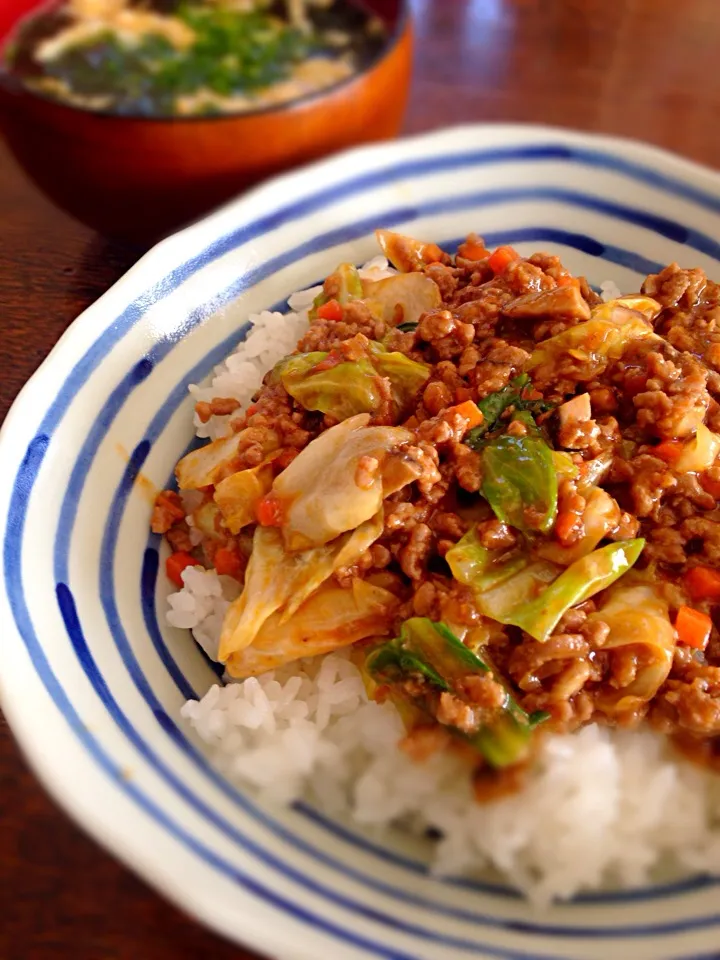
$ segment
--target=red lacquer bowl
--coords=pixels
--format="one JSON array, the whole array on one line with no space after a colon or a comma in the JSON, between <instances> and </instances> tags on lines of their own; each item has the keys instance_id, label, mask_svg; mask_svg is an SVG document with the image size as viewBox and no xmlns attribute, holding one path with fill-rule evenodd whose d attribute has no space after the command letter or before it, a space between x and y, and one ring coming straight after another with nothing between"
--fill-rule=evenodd
<instances>
[{"instance_id":1,"label":"red lacquer bowl","mask_svg":"<svg viewBox=\"0 0 720 960\"><path fill-rule=\"evenodd\" d=\"M0 71L0 127L14 155L31 178L58 205L101 232L148 242L195 218L266 177L346 147L395 136L401 124L410 81L412 42L407 0L366 0L365 5L388 24L391 36L381 55L367 69L327 90L275 108L224 117L168 119L141 119L105 115L63 106L27 91L15 79ZM37 0L0 0L0 44L6 40L21 18L48 5Z\"/></svg>"}]
</instances>

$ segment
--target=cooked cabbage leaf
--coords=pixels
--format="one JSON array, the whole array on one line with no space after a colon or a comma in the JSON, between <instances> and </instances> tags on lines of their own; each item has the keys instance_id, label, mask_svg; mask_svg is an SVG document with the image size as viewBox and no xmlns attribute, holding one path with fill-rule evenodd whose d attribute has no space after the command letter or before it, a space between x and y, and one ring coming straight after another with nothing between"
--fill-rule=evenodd
<instances>
[{"instance_id":1,"label":"cooked cabbage leaf","mask_svg":"<svg viewBox=\"0 0 720 960\"><path fill-rule=\"evenodd\" d=\"M654 337L659 339L647 317L660 311L660 305L649 298L638 297L609 301L593 309L591 319L580 323L538 344L525 367L537 381L552 381L557 375L559 361L568 354L577 360L577 369L573 369L573 379L585 382L592 380L607 366L609 360L619 358L631 340Z\"/></svg>"},{"instance_id":2,"label":"cooked cabbage leaf","mask_svg":"<svg viewBox=\"0 0 720 960\"><path fill-rule=\"evenodd\" d=\"M231 676L240 678L257 675L297 659L321 655L351 644L363 639L388 633L400 601L389 591L357 579L348 590L327 582L301 604L286 622L277 612L270 616L263 624L251 645L231 654L225 664Z\"/></svg>"},{"instance_id":3,"label":"cooked cabbage leaf","mask_svg":"<svg viewBox=\"0 0 720 960\"><path fill-rule=\"evenodd\" d=\"M367 358L351 362L341 362L331 366L316 363L301 374L299 363L280 374L286 391L307 410L315 410L332 416L340 421L360 413L372 413L379 409L383 398L378 373Z\"/></svg>"},{"instance_id":4,"label":"cooked cabbage leaf","mask_svg":"<svg viewBox=\"0 0 720 960\"><path fill-rule=\"evenodd\" d=\"M414 617L404 622L399 637L371 650L366 659L365 669L374 682L390 689L393 700L400 708L404 701L408 707L402 712L415 725L422 724L424 716L435 716L438 693L449 692L473 709L475 704L465 699L463 682L473 675L489 673L489 666L468 647L443 623L434 622L426 618ZM506 689L505 699L490 722L481 722L474 733L467 735L456 727L448 724L448 729L475 747L489 763L497 767L508 766L521 760L526 753L533 728L548 714L527 715ZM407 680L416 682L407 686Z\"/></svg>"},{"instance_id":5,"label":"cooked cabbage leaf","mask_svg":"<svg viewBox=\"0 0 720 960\"><path fill-rule=\"evenodd\" d=\"M231 434L208 443L189 453L178 462L175 472L179 488L183 490L198 489L215 483L236 457L240 438L240 434Z\"/></svg>"},{"instance_id":6,"label":"cooked cabbage leaf","mask_svg":"<svg viewBox=\"0 0 720 960\"><path fill-rule=\"evenodd\" d=\"M277 528L258 526L255 532L252 551L246 572L243 591L227 610L222 629L219 654L219 660L224 662L232 654L251 645L266 620L278 611L279 624L288 621L303 602L310 596L338 569L353 564L383 532L383 518L380 510L374 517L329 544L292 554L285 553L281 532Z\"/></svg>"},{"instance_id":7,"label":"cooked cabbage leaf","mask_svg":"<svg viewBox=\"0 0 720 960\"><path fill-rule=\"evenodd\" d=\"M393 400L395 415L399 417L405 412L429 377L431 369L426 365L412 360L400 352L387 352L382 345L359 335L354 338L359 349L366 354L355 360L344 360L341 356L323 352L293 355L282 361L274 367L273 376L279 379L289 394L308 410L316 410L342 420L360 413L373 413L380 408L385 394L379 378L384 377L388 379Z\"/></svg>"},{"instance_id":8,"label":"cooked cabbage leaf","mask_svg":"<svg viewBox=\"0 0 720 960\"><path fill-rule=\"evenodd\" d=\"M476 592L481 593L492 588L515 574L529 564L531 558L520 550L506 551L488 549L481 544L477 531L477 526L473 526L446 554L445 558L455 579L462 584L472 587Z\"/></svg>"},{"instance_id":9,"label":"cooked cabbage leaf","mask_svg":"<svg viewBox=\"0 0 720 960\"><path fill-rule=\"evenodd\" d=\"M539 541L535 547L534 554L548 560L567 566L593 551L603 539L615 529L620 521L621 513L619 506L612 496L599 487L592 487L586 494L586 504L582 517L585 534L575 543L570 546L564 546L555 540Z\"/></svg>"},{"instance_id":10,"label":"cooked cabbage leaf","mask_svg":"<svg viewBox=\"0 0 720 960\"><path fill-rule=\"evenodd\" d=\"M611 630L603 645L603 651L629 647L642 651L635 677L630 684L620 689L608 685L599 691L596 701L597 706L610 717L636 708L652 699L667 678L672 665L675 646L675 631L670 621L668 604L653 584L636 583L628 585L618 584L601 608L589 617L589 621L596 620L606 623Z\"/></svg>"},{"instance_id":11,"label":"cooked cabbage leaf","mask_svg":"<svg viewBox=\"0 0 720 960\"><path fill-rule=\"evenodd\" d=\"M353 299L361 298L363 294L362 282L357 268L352 263L341 263L332 274L327 277L323 285L323 289L314 300L309 315L310 319L316 319L318 307L334 299L343 305Z\"/></svg>"},{"instance_id":12,"label":"cooked cabbage leaf","mask_svg":"<svg viewBox=\"0 0 720 960\"><path fill-rule=\"evenodd\" d=\"M720 453L720 436L708 429L704 424L700 423L697 428L695 436L685 444L680 455L673 465L675 472L680 474L692 472L702 473L712 466Z\"/></svg>"},{"instance_id":13,"label":"cooked cabbage leaf","mask_svg":"<svg viewBox=\"0 0 720 960\"><path fill-rule=\"evenodd\" d=\"M631 568L638 558L645 544L643 538L615 543L599 549L576 561L563 571L557 579L532 601L517 607L505 621L519 627L540 642L545 642L549 637L566 611L583 602L612 584Z\"/></svg>"},{"instance_id":14,"label":"cooked cabbage leaf","mask_svg":"<svg viewBox=\"0 0 720 960\"><path fill-rule=\"evenodd\" d=\"M405 328L409 324L416 325L424 313L442 307L442 296L436 282L423 273L405 273L375 281L363 281L363 299L373 316L385 322L388 326Z\"/></svg>"},{"instance_id":15,"label":"cooked cabbage leaf","mask_svg":"<svg viewBox=\"0 0 720 960\"><path fill-rule=\"evenodd\" d=\"M547 532L553 524L557 511L558 482L551 449L537 429L530 413L518 413L514 419L523 423L527 431L523 436L506 433L488 442L482 452L482 480L481 491L498 519L524 532L532 531Z\"/></svg>"},{"instance_id":16,"label":"cooked cabbage leaf","mask_svg":"<svg viewBox=\"0 0 720 960\"><path fill-rule=\"evenodd\" d=\"M281 527L286 548L292 551L325 544L373 517L390 491L385 485L383 472L390 452L413 439L413 434L403 427L368 427L369 414L361 414L350 418L323 432L306 447L274 481L272 492L285 506L285 521ZM371 480L362 487L358 486L355 479L359 460L367 456L378 460L378 468ZM411 474L399 482L401 486L413 479ZM393 492L399 488L395 482Z\"/></svg>"},{"instance_id":17,"label":"cooked cabbage leaf","mask_svg":"<svg viewBox=\"0 0 720 960\"><path fill-rule=\"evenodd\" d=\"M377 229L374 234L383 252L392 265L397 269L403 272L418 270L430 263L440 261L444 253L438 245L421 241L414 238L391 231L382 229Z\"/></svg>"},{"instance_id":18,"label":"cooked cabbage leaf","mask_svg":"<svg viewBox=\"0 0 720 960\"><path fill-rule=\"evenodd\" d=\"M273 480L273 468L268 462L258 466L234 473L218 483L214 491L214 500L222 514L225 525L233 535L238 534L242 528L256 521L256 507L261 498L270 490Z\"/></svg>"}]
</instances>

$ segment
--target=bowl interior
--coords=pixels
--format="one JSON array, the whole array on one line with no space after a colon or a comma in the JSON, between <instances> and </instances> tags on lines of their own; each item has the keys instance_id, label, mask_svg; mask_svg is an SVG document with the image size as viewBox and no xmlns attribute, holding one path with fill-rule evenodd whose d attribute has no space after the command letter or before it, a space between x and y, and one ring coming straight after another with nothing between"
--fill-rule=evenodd
<instances>
[{"instance_id":1,"label":"bowl interior","mask_svg":"<svg viewBox=\"0 0 720 960\"><path fill-rule=\"evenodd\" d=\"M702 949L714 924L716 889L708 879L674 877L633 894L594 894L536 915L497 877L441 882L428 873L425 846L401 834L376 835L307 807L272 810L219 776L178 714L184 700L205 692L217 677L188 635L163 623L168 586L161 573L163 548L147 531L153 490L167 486L175 462L193 440L187 384L204 378L245 333L248 314L282 305L290 293L314 283L342 260L360 262L377 253L371 230L384 225L453 247L470 231L479 231L489 246L508 242L524 253L548 249L594 284L613 279L623 290L635 291L645 274L674 259L716 273L720 255L720 192L716 175L646 148L539 129L471 128L378 149L358 151L275 183L160 246L78 322L25 393L5 431L4 453L19 479L0 499L0 516L10 518L5 535L6 614L15 623L3 693L13 727L52 790L86 827L182 905L227 934L282 957L607 957L609 948L639 958L666 955L666 937L672 936L674 957ZM19 683L38 707L32 712L16 693Z\"/></svg>"},{"instance_id":2,"label":"bowl interior","mask_svg":"<svg viewBox=\"0 0 720 960\"><path fill-rule=\"evenodd\" d=\"M0 48L25 17L60 6L64 0L4 0L0 7ZM361 5L382 19L392 28L396 26L406 5L402 0L361 0Z\"/></svg>"}]
</instances>

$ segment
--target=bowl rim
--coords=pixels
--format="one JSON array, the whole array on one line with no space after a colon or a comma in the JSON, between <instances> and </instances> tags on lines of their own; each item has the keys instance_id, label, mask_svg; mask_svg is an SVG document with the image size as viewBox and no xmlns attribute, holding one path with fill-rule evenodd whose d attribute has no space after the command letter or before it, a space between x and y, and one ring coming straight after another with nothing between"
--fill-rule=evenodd
<instances>
[{"instance_id":1,"label":"bowl rim","mask_svg":"<svg viewBox=\"0 0 720 960\"><path fill-rule=\"evenodd\" d=\"M119 114L109 109L90 109L65 103L27 86L5 66L5 50L22 22L33 17L31 13L20 18L0 46L0 88L19 98L26 97L72 115L96 117L119 122L153 125L233 122L244 119L280 116L296 109L314 105L326 98L343 91L366 78L393 55L412 25L411 0L398 0L398 14L395 26L378 52L362 68L328 86L279 103L242 111L205 115L149 116L139 113L127 113Z\"/></svg>"},{"instance_id":2,"label":"bowl rim","mask_svg":"<svg viewBox=\"0 0 720 960\"><path fill-rule=\"evenodd\" d=\"M659 175L682 176L701 182L693 189L715 191L720 198L720 171L667 150L629 138L590 133L540 124L464 124L381 144L350 149L269 180L192 225L163 240L142 257L135 266L71 324L17 396L0 431L0 448L10 468L5 474L14 477L21 459L12 448L16 432L22 433L26 412L34 423L36 410L45 411L49 401L43 386L48 370L67 368L73 349L83 347L83 338L100 333L97 323L114 300L131 301L156 284L159 270L171 271L222 236L225 214L233 207L239 213L248 202L263 202L281 189L290 192L295 184L303 188L311 176L321 182L323 171L346 163L349 157L374 159L386 157L390 161L408 154L415 147L430 149L459 135L473 135L479 140L486 130L502 134L552 137L570 147L583 145L622 155L628 159L664 169ZM23 690L8 682L9 671L0 670L0 701L21 752L45 789L97 844L144 879L173 904L222 935L239 942L238 926L208 897L203 896L139 842L123 844L123 830L110 829L107 817L88 803L81 790L74 789L66 770L45 750ZM253 948L272 951L277 960L316 960L317 954L305 952L303 944L294 944L291 950L281 930L263 926L261 932L246 916L248 937L257 935L257 940L243 941ZM4 576L0 582L0 612L8 618L7 631L20 635L9 605Z\"/></svg>"}]
</instances>

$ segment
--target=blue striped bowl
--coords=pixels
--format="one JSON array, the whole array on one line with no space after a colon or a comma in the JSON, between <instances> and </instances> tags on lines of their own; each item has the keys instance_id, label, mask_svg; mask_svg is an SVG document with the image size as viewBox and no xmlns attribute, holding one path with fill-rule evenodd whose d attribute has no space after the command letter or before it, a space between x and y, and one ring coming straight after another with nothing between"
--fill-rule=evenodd
<instances>
[{"instance_id":1,"label":"blue striped bowl","mask_svg":"<svg viewBox=\"0 0 720 960\"><path fill-rule=\"evenodd\" d=\"M720 175L641 144L532 127L478 125L351 152L273 182L158 246L74 324L21 394L3 429L0 454L6 479L0 490L2 554L2 703L17 738L47 789L94 837L176 903L222 933L282 960L502 958L705 958L720 956L720 915L716 882L699 876L625 894L598 894L537 914L509 889L494 882L440 882L427 874L422 849L398 837L369 837L347 824L329 821L303 805L287 811L263 808L212 770L193 736L177 720L182 701L206 689L215 676L188 636L162 623L168 585L158 575L158 542L147 534L150 506L145 478L162 488L192 435L187 383L204 377L242 336L246 316L321 278L341 260L363 261L375 252L372 229L391 226L451 247L470 230L481 232L490 246L509 242L524 252L548 248L595 284L612 278L625 290L635 290L643 274L675 259L717 273L720 248Z\"/></svg>"}]
</instances>

